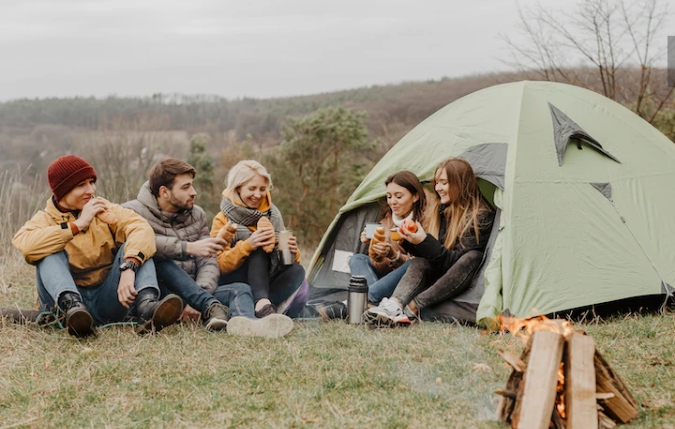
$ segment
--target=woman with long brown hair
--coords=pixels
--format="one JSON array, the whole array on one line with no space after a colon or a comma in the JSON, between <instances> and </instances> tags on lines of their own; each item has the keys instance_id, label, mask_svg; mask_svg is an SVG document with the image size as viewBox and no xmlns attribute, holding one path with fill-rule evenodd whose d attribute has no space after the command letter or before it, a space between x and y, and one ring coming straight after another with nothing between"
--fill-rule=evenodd
<instances>
[{"instance_id":1,"label":"woman with long brown hair","mask_svg":"<svg viewBox=\"0 0 675 429\"><path fill-rule=\"evenodd\" d=\"M366 229L362 231L360 239L365 244L370 245L368 254L356 254L351 257L349 262L351 274L365 276L369 288L369 302L378 305L382 298L389 297L407 269L412 256L402 247L401 237L394 237L391 232L393 228L397 228L407 219L414 221L421 221L426 207L426 197L423 186L418 177L412 172L403 170L389 176L385 181L386 190L387 208L381 221L381 236L376 235L371 239L366 237Z\"/></svg>"},{"instance_id":2,"label":"woman with long brown hair","mask_svg":"<svg viewBox=\"0 0 675 429\"><path fill-rule=\"evenodd\" d=\"M425 223L429 231L425 231L420 221L415 223L414 232L402 226L398 228L404 240L403 246L415 257L389 299L382 299L379 306L368 309L364 315L366 323L377 326L387 326L410 323L409 315L418 315L421 309L452 299L467 289L481 264L494 219L494 212L481 193L471 165L462 158L451 158L440 163L435 171L433 183L438 199L426 212L427 218ZM470 305L457 305L457 315L449 315L460 321L470 320L471 313L475 314L476 308L463 308Z\"/></svg>"}]
</instances>

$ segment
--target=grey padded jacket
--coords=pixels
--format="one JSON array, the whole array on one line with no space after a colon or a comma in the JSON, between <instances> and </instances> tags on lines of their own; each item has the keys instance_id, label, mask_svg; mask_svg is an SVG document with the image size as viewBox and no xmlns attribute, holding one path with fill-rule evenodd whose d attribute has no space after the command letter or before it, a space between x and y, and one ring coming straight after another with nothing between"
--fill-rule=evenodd
<instances>
[{"instance_id":1,"label":"grey padded jacket","mask_svg":"<svg viewBox=\"0 0 675 429\"><path fill-rule=\"evenodd\" d=\"M163 259L171 259L194 279L196 283L211 294L215 292L220 274L219 266L215 257L198 257L186 254L186 246L188 242L193 242L210 237L208 224L204 210L196 204L192 210L180 213L173 213L164 211L160 208L156 198L150 191L149 182L145 182L138 193L137 199L122 204L123 207L131 209L146 219L155 232L157 251L154 258Z\"/></svg>"}]
</instances>

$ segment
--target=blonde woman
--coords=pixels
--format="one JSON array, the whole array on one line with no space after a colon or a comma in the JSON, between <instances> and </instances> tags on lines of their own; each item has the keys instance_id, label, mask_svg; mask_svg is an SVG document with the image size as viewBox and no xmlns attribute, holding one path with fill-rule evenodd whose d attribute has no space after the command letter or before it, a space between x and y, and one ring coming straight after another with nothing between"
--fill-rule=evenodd
<instances>
[{"instance_id":1,"label":"blonde woman","mask_svg":"<svg viewBox=\"0 0 675 429\"><path fill-rule=\"evenodd\" d=\"M295 236L289 239L289 248L294 257L294 263L287 265L280 263L276 247L278 232L286 229L279 209L272 202L270 191L273 187L271 176L259 162L252 160L243 160L236 164L230 171L227 178L226 189L222 192L221 211L214 218L210 236L215 237L228 222L238 225L233 240L216 256L222 274L220 284L242 281L251 286L255 303L255 313L257 317L263 317L277 312L277 307L296 293L305 280L305 272L300 264L300 253ZM293 309L285 309L286 314L293 317L296 308L301 309L305 303L293 302ZM258 223L263 216L268 219L272 225L258 227Z\"/></svg>"},{"instance_id":2,"label":"blonde woman","mask_svg":"<svg viewBox=\"0 0 675 429\"><path fill-rule=\"evenodd\" d=\"M389 299L383 298L379 306L367 310L363 317L367 323L377 326L387 326L410 323L409 314L419 314L421 309L452 299L467 289L481 264L494 219L493 211L480 192L476 177L470 164L461 158L454 158L442 162L435 170L433 185L438 198L434 205L427 212L427 225L429 232L425 231L421 223L416 221L417 231L412 232L400 226L398 230L405 240L403 246L416 256L411 263ZM475 319L476 308L469 304L456 302L449 317L462 322L469 322Z\"/></svg>"}]
</instances>

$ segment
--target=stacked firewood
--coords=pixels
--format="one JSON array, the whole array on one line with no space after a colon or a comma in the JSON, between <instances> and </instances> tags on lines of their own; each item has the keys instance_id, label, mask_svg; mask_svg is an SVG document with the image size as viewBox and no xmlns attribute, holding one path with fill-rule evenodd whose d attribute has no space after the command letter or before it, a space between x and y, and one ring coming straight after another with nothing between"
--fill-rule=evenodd
<instances>
[{"instance_id":1,"label":"stacked firewood","mask_svg":"<svg viewBox=\"0 0 675 429\"><path fill-rule=\"evenodd\" d=\"M508 329L512 332L519 332L522 327L526 327L526 346L520 357L506 352L499 353L513 370L504 389L495 392L503 397L498 410L498 417L513 428L526 429L581 429L611 429L618 423L626 423L638 415L638 404L623 382L598 351L592 338L577 330L567 321L538 318L534 323L520 321Z\"/></svg>"}]
</instances>

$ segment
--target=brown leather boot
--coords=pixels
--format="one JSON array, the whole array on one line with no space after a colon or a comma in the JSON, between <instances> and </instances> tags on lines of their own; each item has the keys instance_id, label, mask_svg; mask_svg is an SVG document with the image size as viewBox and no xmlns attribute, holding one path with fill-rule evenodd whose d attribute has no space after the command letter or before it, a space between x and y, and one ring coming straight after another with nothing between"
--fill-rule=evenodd
<instances>
[{"instance_id":1,"label":"brown leather boot","mask_svg":"<svg viewBox=\"0 0 675 429\"><path fill-rule=\"evenodd\" d=\"M156 290L148 288L141 291L136 298L135 309L136 307L137 325L134 331L139 335L141 335L158 332L165 327L170 325L176 322L180 316L183 310L183 302L179 296L171 294L158 301L158 294Z\"/></svg>"},{"instance_id":2,"label":"brown leather boot","mask_svg":"<svg viewBox=\"0 0 675 429\"><path fill-rule=\"evenodd\" d=\"M69 334L78 337L86 337L94 334L93 319L86 307L82 302L81 297L78 293L70 292L64 292L58 299L58 307L65 315L65 325Z\"/></svg>"}]
</instances>

